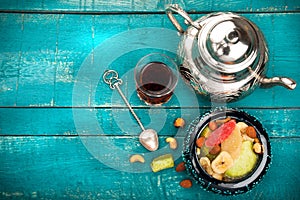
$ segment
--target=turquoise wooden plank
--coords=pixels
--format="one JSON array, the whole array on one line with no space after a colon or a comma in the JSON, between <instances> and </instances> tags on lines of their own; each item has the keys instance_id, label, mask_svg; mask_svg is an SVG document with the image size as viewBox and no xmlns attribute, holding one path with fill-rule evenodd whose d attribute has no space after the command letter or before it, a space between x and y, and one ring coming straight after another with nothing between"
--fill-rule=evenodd
<instances>
[{"instance_id":1,"label":"turquoise wooden plank","mask_svg":"<svg viewBox=\"0 0 300 200\"><path fill-rule=\"evenodd\" d=\"M55 135L57 134L62 135L76 134L72 114L72 109L40 109L42 110L34 109L24 109L10 109L6 111L1 109L1 123L0 127L2 133L6 134L5 132L9 133L14 133L30 135L38 134ZM18 131L16 127L7 125L9 119L11 124L12 121L15 125L23 127L23 133Z\"/></svg>"},{"instance_id":2,"label":"turquoise wooden plank","mask_svg":"<svg viewBox=\"0 0 300 200\"><path fill-rule=\"evenodd\" d=\"M156 173L149 172L145 173L131 173L119 171L109 167L95 159L85 148L78 137L1 137L0 152L0 158L1 162L0 171L0 195L2 199L11 198L26 198L51 199L55 198L64 199L71 199L75 198L86 199L139 199L143 198L152 199L254 199L299 199L297 184L300 176L298 154L299 154L300 142L299 138L271 139L271 143L273 152L272 164L268 172L260 184L255 187L251 192L233 197L224 197L205 191L195 184L189 189L184 189L179 186L179 182L183 179L189 178L185 172L177 173L174 169L169 169ZM127 138L113 138L117 145ZM118 164L127 166L128 163L118 162L117 157L112 157ZM111 152L105 152L107 156L112 155ZM178 163L182 160L179 158L174 162ZM150 165L148 159L144 165ZM102 144L96 144L100 147Z\"/></svg>"},{"instance_id":3,"label":"turquoise wooden plank","mask_svg":"<svg viewBox=\"0 0 300 200\"><path fill-rule=\"evenodd\" d=\"M255 0L215 0L211 1L181 0L175 1L167 0L161 1L155 0L147 1L131 0L113 1L97 0L99 1L87 0L83 1L77 0L62 1L54 0L56 1L50 0L13 0L9 1L1 0L1 10L35 11L64 11L68 12L72 11L81 12L160 12L164 11L165 4L170 3L178 3L185 7L187 10L200 12L207 11L233 10L243 12L275 12L294 11L298 11L300 7L298 2L294 0L287 0L283 1L277 0L276 1L272 0L263 1Z\"/></svg>"},{"instance_id":4,"label":"turquoise wooden plank","mask_svg":"<svg viewBox=\"0 0 300 200\"><path fill-rule=\"evenodd\" d=\"M58 58L59 62L65 63L70 66L61 65L58 72L62 76L60 81L56 81L55 101L55 105L66 106L73 105L72 98L73 92L72 94L75 79L82 63L89 53L93 51L96 45L118 33L127 30L129 25L129 17L123 17L118 20L116 20L109 15L101 16L92 16L64 15L60 20L60 32L58 42L61 44L59 48ZM81 105L91 105L88 98L79 103ZM85 89L88 91L90 90L90 83L88 83ZM75 30L73 24L78 22L79 20L79 24ZM71 33L73 34L64 34L65 32Z\"/></svg>"},{"instance_id":5,"label":"turquoise wooden plank","mask_svg":"<svg viewBox=\"0 0 300 200\"><path fill-rule=\"evenodd\" d=\"M275 25L274 32L274 46L273 48L277 50L274 53L274 60L276 60L276 65L274 68L274 74L282 74L288 72L292 72L290 73L299 83L300 79L300 73L296 71L300 66L299 62L295 62L294 58L299 57L300 47L300 41L298 40L290 41L290 38L293 37L293 33L291 33L287 27L300 31L299 23L300 19L300 15L297 15L296 21L290 21L292 20L284 21L289 16L281 14L279 18L274 18L274 27ZM300 99L292 96L291 93L284 92L282 88L276 88L274 95L275 105L280 99L284 99L288 101L296 101L300 106ZM286 43L283 43L283 46L278 44L276 41L280 41L281 40L286 40ZM295 51L290 48L290 46L296 46ZM284 93L284 98L281 97ZM289 54L289 56L286 55ZM284 102L281 103L284 104Z\"/></svg>"},{"instance_id":6,"label":"turquoise wooden plank","mask_svg":"<svg viewBox=\"0 0 300 200\"><path fill-rule=\"evenodd\" d=\"M2 106L73 106L72 98L74 82L82 63L89 53L93 56L97 55L96 49L105 41L129 29L144 28L148 25L152 27L164 27L171 31L176 31L165 15L149 15L145 17L141 15L124 15L120 16L112 15L91 16L87 15L37 15L33 14L19 15L2 14L1 33L3 38L7 33L7 25L17 22L12 30L16 30L13 35L18 40L4 40L0 44L3 48L1 61L3 68L0 76L3 88L8 88L0 93L0 100ZM270 56L268 76L278 75L289 76L299 82L299 59L297 55L300 50L298 38L300 30L296 28L289 31L287 36L282 30L285 26L295 26L300 19L300 14L289 14L285 15L279 14L248 14L244 15L257 23L264 33L270 49ZM294 107L299 105L298 99L300 88L298 87L293 91L286 91L279 87L265 90L258 89L250 96L243 100L232 104L232 106L281 106ZM106 100L112 98L110 89L105 85L99 84L96 91L101 91L101 96L91 90L89 80L85 89L91 93L76 106L90 106L113 105ZM121 75L133 68L143 54L134 51L120 57L110 65L117 68ZM134 87L133 80L125 76L124 90L130 92ZM147 48L151 37L145 32L141 39L144 43L140 43L142 48ZM278 97L283 91L288 95L289 101ZM209 102L198 97L199 104L209 106ZM191 96L187 96L186 103L180 106L195 105L189 100ZM142 105L138 99L132 99L132 105ZM177 48L175 43L170 43L170 48L175 52ZM114 46L108 48L107 52L115 50L110 48L118 48L117 44L113 42ZM178 85L178 91L186 87L183 83ZM7 79L5 74L9 74L11 69L12 75L11 79ZM176 102L171 101L168 105L177 106ZM192 15L195 20L200 15ZM123 101L113 102L122 105ZM99 70L104 70L103 66L99 66ZM178 40L176 32L174 41ZM167 39L160 35L161 40ZM128 42L128 37L123 39ZM194 96L193 91L189 94ZM98 81L101 83L101 76ZM281 50L289 48L285 51Z\"/></svg>"},{"instance_id":7,"label":"turquoise wooden plank","mask_svg":"<svg viewBox=\"0 0 300 200\"><path fill-rule=\"evenodd\" d=\"M0 17L0 51L0 89L1 99L0 101L2 105L16 105L17 89L17 85L20 67L19 68L21 55L22 38L23 16L18 14L2 14Z\"/></svg>"},{"instance_id":8,"label":"turquoise wooden plank","mask_svg":"<svg viewBox=\"0 0 300 200\"><path fill-rule=\"evenodd\" d=\"M123 102L116 92L110 90L97 76L98 88L93 88L91 82L95 80L87 78L81 93L74 93L73 87L77 82L76 78L86 57L90 54L97 59L97 47L120 33L137 28L157 27L175 30L163 12L165 1L80 1L76 0L64 1L35 1L31 0L3 2L0 2L0 78L0 199L27 199L31 198L48 199L142 199L219 199L223 197L204 191L195 185L189 190L180 188L178 182L188 176L184 173L176 173L173 168L157 173L132 173L124 172L127 168L134 170L149 169L150 158L161 153L161 150L148 155L137 139L139 128L124 106ZM228 104L228 106L242 108L259 118L269 132L274 156L270 171L260 185L249 193L235 197L225 197L225 199L241 198L246 199L298 199L299 163L298 158L300 141L298 132L300 115L299 86L293 92L276 87L268 90L258 89L246 98L237 102ZM298 27L299 16L299 2L294 0L278 1L239 0L211 1L181 1L185 9L192 13L198 13L216 11L236 11L253 20L263 31L269 44L270 56L268 76L283 75L293 77L299 84L299 57L300 47L298 39L300 31ZM143 54L155 50L148 47L152 37L158 38L157 42L176 50L176 45L162 35L149 35L149 30L144 30L137 42L139 47L149 48L123 55L112 62L111 67L118 70L124 79L122 89L147 127L154 127L160 130L159 137L162 150L169 149L164 137L177 134L180 149L171 152L178 157L186 130L177 131L171 123L176 116L183 116L188 123L200 113L210 109L211 103L195 96L192 90L180 82L171 101L161 107L149 107L137 98L131 74L127 74ZM131 166L128 160L131 152L138 152L148 156L145 165ZM108 49L102 52L102 59L110 59L110 49L130 48L130 44L120 47L114 42ZM107 136L92 137L99 132L95 124L100 126ZM203 14L193 14L191 18L196 19ZM85 74L92 76L94 69ZM104 67L100 67L95 70L104 71ZM100 163L97 159L105 159L104 163ZM123 40L132 41L129 36ZM175 163L181 162L180 157Z\"/></svg>"},{"instance_id":9,"label":"turquoise wooden plank","mask_svg":"<svg viewBox=\"0 0 300 200\"><path fill-rule=\"evenodd\" d=\"M0 108L0 114L1 118L0 123L0 135L46 135L50 136L57 135L97 135L102 134L116 136L137 136L141 131L134 119L126 108L114 107L112 108L103 108L99 109L87 108L20 108ZM179 135L186 135L185 131L189 124L198 116L209 110L209 108L194 109L184 108L179 109L177 108L173 109L169 107L163 107L161 108L153 108L149 109L135 108L136 112L146 127L156 129L160 135L166 135L170 136ZM270 136L275 137L294 137L299 136L300 113L300 109L279 109L275 108L271 109L249 108L242 109L258 118L267 130ZM172 122L178 117L182 117L186 122L186 127L182 130L175 129ZM97 126L94 125L96 122Z\"/></svg>"},{"instance_id":10,"label":"turquoise wooden plank","mask_svg":"<svg viewBox=\"0 0 300 200\"><path fill-rule=\"evenodd\" d=\"M57 38L57 16L53 15L37 15L33 16L29 15L24 15L24 23L22 29L22 43L20 65L20 72L17 85L17 94L16 105L51 105L53 101L54 90L55 74L55 68L54 64L57 46L56 44ZM31 92L34 90L38 92L35 93Z\"/></svg>"},{"instance_id":11,"label":"turquoise wooden plank","mask_svg":"<svg viewBox=\"0 0 300 200\"><path fill-rule=\"evenodd\" d=\"M56 68L55 81L54 105L72 105L72 93L69 91L72 91L74 80L76 76L79 69L78 67L89 53L93 50L94 40L93 17L88 15L60 15L58 20L57 37L57 51L55 57L55 64ZM76 22L77 30L74 30L74 22Z\"/></svg>"},{"instance_id":12,"label":"turquoise wooden plank","mask_svg":"<svg viewBox=\"0 0 300 200\"><path fill-rule=\"evenodd\" d=\"M260 105L272 105L274 104L269 102L274 102L273 96L275 90L279 89L281 91L279 87L276 87L271 89L265 90L259 90L255 91L256 95L252 94L250 100L249 97L245 100L232 104L239 106L250 105L257 101L257 93L260 96L265 96L262 98L260 98ZM249 15L245 15L255 21L258 21L258 25L263 27L266 35L271 37L267 37L267 40L270 45L270 50L274 49L272 46L274 39L272 32L274 29L271 15L254 15L256 16ZM138 51L134 51L115 61L111 64L111 68L119 68L119 66L123 66L126 64L132 69L138 61L141 56L137 57ZM130 96L134 91L134 83L126 82L129 81L133 82L133 78L129 73L123 77L126 81L123 88L129 94L126 96ZM102 99L95 99L96 105L101 105L103 100L112 99L112 97L107 97L102 95L110 92L108 88L98 87L97 91L101 92L101 96L97 95ZM269 65L268 76L274 76L273 70L276 62L276 57L274 60L274 51L271 51ZM299 105L299 101L295 98L291 98L291 101L285 102L286 106ZM293 54L291 54L287 51L285 51L286 57L292 57L292 64L298 65L297 59L295 59ZM296 68L296 71L289 70L288 73L298 82L298 73ZM185 86L181 84L178 84L178 91L184 91ZM128 41L128 37L120 37L119 42L124 42ZM128 69L118 69L121 75L128 72ZM172 28L172 26L168 20L163 22L168 28ZM207 105L210 103L199 99L199 104L203 105ZM287 93L292 95L297 93L298 88L294 91L286 91ZM143 42L145 43L151 38L143 37ZM296 45L295 50L291 52L299 52L300 50ZM113 101L114 104L122 103L122 100L118 101ZM137 99L131 102L133 105L136 102L141 102ZM188 102L187 105L194 105L193 102ZM189 99L193 93L189 94L191 95L187 95L187 99ZM277 73L276 75L287 75L284 73L281 74ZM93 56L97 55L97 48ZM173 49L175 50L177 45L171 44L174 45ZM180 104L181 106L185 106L187 104ZM173 105L172 100L169 104ZM143 27L143 25L139 25L138 27ZM297 37L295 34L293 37ZM165 42L166 38L163 39ZM175 103L174 105L179 105ZM196 19L198 16L195 16ZM293 46L292 44L289 46ZM299 15L296 16L299 17ZM125 70L125 72L122 71Z\"/></svg>"}]
</instances>

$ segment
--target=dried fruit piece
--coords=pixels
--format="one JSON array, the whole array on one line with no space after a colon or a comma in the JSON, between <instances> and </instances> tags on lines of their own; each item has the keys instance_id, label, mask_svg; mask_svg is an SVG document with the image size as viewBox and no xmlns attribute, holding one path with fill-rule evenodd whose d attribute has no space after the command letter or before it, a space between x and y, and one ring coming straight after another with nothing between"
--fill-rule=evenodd
<instances>
[{"instance_id":1,"label":"dried fruit piece","mask_svg":"<svg viewBox=\"0 0 300 200\"><path fill-rule=\"evenodd\" d=\"M200 148L202 147L205 141L205 137L202 136L196 140L196 146Z\"/></svg>"},{"instance_id":2,"label":"dried fruit piece","mask_svg":"<svg viewBox=\"0 0 300 200\"><path fill-rule=\"evenodd\" d=\"M220 119L216 120L216 124L219 125L223 124L231 120L231 117L228 117L224 119Z\"/></svg>"},{"instance_id":3,"label":"dried fruit piece","mask_svg":"<svg viewBox=\"0 0 300 200\"><path fill-rule=\"evenodd\" d=\"M209 127L207 125L203 130L200 135L206 138L211 134L211 131Z\"/></svg>"},{"instance_id":4,"label":"dried fruit piece","mask_svg":"<svg viewBox=\"0 0 300 200\"><path fill-rule=\"evenodd\" d=\"M214 154L207 154L206 157L208 157L212 162L218 155L219 154L212 155Z\"/></svg>"},{"instance_id":5,"label":"dried fruit piece","mask_svg":"<svg viewBox=\"0 0 300 200\"><path fill-rule=\"evenodd\" d=\"M230 122L225 123L218 128L210 134L210 135L205 142L205 145L209 147L212 147L218 144L219 144L225 140L231 134L235 127L236 123L234 120L228 121Z\"/></svg>"},{"instance_id":6,"label":"dried fruit piece","mask_svg":"<svg viewBox=\"0 0 300 200\"><path fill-rule=\"evenodd\" d=\"M253 149L253 143L249 141L244 141L242 145L242 147L240 155L236 161L235 159L234 165L229 169L225 172L225 175L232 178L242 177L252 171L255 166L258 159L257 155L253 152L252 147Z\"/></svg>"},{"instance_id":7,"label":"dried fruit piece","mask_svg":"<svg viewBox=\"0 0 300 200\"><path fill-rule=\"evenodd\" d=\"M211 161L216 158L217 154L213 155L214 154L210 154L210 152L212 148L204 146L201 148L200 158L201 157L206 157Z\"/></svg>"},{"instance_id":8,"label":"dried fruit piece","mask_svg":"<svg viewBox=\"0 0 300 200\"><path fill-rule=\"evenodd\" d=\"M172 137L168 137L167 139L166 137L166 142L169 143L170 148L172 149L176 149L177 147L177 143L176 139Z\"/></svg>"},{"instance_id":9,"label":"dried fruit piece","mask_svg":"<svg viewBox=\"0 0 300 200\"><path fill-rule=\"evenodd\" d=\"M245 129L249 126L244 122L238 122L236 125L239 129L241 132L241 133L245 133Z\"/></svg>"},{"instance_id":10,"label":"dried fruit piece","mask_svg":"<svg viewBox=\"0 0 300 200\"><path fill-rule=\"evenodd\" d=\"M177 128L183 127L185 124L185 123L184 119L180 118L177 118L174 122L174 126Z\"/></svg>"},{"instance_id":11,"label":"dried fruit piece","mask_svg":"<svg viewBox=\"0 0 300 200\"><path fill-rule=\"evenodd\" d=\"M258 154L262 154L263 153L263 149L261 144L259 143L254 143L253 147L253 151Z\"/></svg>"},{"instance_id":12,"label":"dried fruit piece","mask_svg":"<svg viewBox=\"0 0 300 200\"><path fill-rule=\"evenodd\" d=\"M215 173L222 174L227 170L233 165L233 160L231 156L228 152L224 151L223 151L212 161L211 166L212 168Z\"/></svg>"},{"instance_id":13,"label":"dried fruit piece","mask_svg":"<svg viewBox=\"0 0 300 200\"><path fill-rule=\"evenodd\" d=\"M221 150L224 151L228 152L231 156L233 160L235 160L239 157L241 149L243 139L242 138L239 128L236 126L232 132L227 139L222 142L221 145Z\"/></svg>"},{"instance_id":14,"label":"dried fruit piece","mask_svg":"<svg viewBox=\"0 0 300 200\"><path fill-rule=\"evenodd\" d=\"M185 164L186 163L182 162L177 165L175 170L177 171L175 172L180 172L185 170L186 168L185 169Z\"/></svg>"},{"instance_id":15,"label":"dried fruit piece","mask_svg":"<svg viewBox=\"0 0 300 200\"><path fill-rule=\"evenodd\" d=\"M221 150L221 149L220 145L216 145L208 152L213 155L214 155L218 154Z\"/></svg>"},{"instance_id":16,"label":"dried fruit piece","mask_svg":"<svg viewBox=\"0 0 300 200\"><path fill-rule=\"evenodd\" d=\"M182 180L180 183L180 186L184 188L188 188L192 187L192 181L188 179L184 179L186 180Z\"/></svg>"},{"instance_id":17,"label":"dried fruit piece","mask_svg":"<svg viewBox=\"0 0 300 200\"><path fill-rule=\"evenodd\" d=\"M163 155L153 159L153 161L151 163L151 167L153 172L157 172L162 170L165 169L174 167L174 162L173 158L171 154L167 154Z\"/></svg>"},{"instance_id":18,"label":"dried fruit piece","mask_svg":"<svg viewBox=\"0 0 300 200\"><path fill-rule=\"evenodd\" d=\"M211 166L211 163L208 157L201 157L199 161L202 168L210 175L214 174L213 173Z\"/></svg>"},{"instance_id":19,"label":"dried fruit piece","mask_svg":"<svg viewBox=\"0 0 300 200\"><path fill-rule=\"evenodd\" d=\"M256 134L255 128L251 126L248 126L245 130L245 134L246 134L250 137L254 139L255 138L257 137Z\"/></svg>"},{"instance_id":20,"label":"dried fruit piece","mask_svg":"<svg viewBox=\"0 0 300 200\"><path fill-rule=\"evenodd\" d=\"M245 134L242 135L243 141L249 141L254 142L255 139L252 138Z\"/></svg>"},{"instance_id":21,"label":"dried fruit piece","mask_svg":"<svg viewBox=\"0 0 300 200\"><path fill-rule=\"evenodd\" d=\"M212 177L218 180L222 180L223 179L223 175L222 174L214 173L213 172Z\"/></svg>"},{"instance_id":22,"label":"dried fruit piece","mask_svg":"<svg viewBox=\"0 0 300 200\"><path fill-rule=\"evenodd\" d=\"M210 121L208 125L209 129L213 131L216 129L218 128L216 127L218 127L216 122L214 121Z\"/></svg>"},{"instance_id":23,"label":"dried fruit piece","mask_svg":"<svg viewBox=\"0 0 300 200\"><path fill-rule=\"evenodd\" d=\"M145 161L144 157L142 155L136 154L134 156L133 154L130 158L130 161L131 163L138 162L144 163Z\"/></svg>"}]
</instances>

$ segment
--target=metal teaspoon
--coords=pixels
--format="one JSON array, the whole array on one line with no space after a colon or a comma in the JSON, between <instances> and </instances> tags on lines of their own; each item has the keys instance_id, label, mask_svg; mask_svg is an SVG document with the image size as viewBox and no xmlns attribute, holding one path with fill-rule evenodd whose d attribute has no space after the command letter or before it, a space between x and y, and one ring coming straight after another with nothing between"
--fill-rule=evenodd
<instances>
[{"instance_id":1,"label":"metal teaspoon","mask_svg":"<svg viewBox=\"0 0 300 200\"><path fill-rule=\"evenodd\" d=\"M119 79L118 74L116 71L112 70L106 70L103 75L103 79L105 83L109 85L111 89L117 89L118 92L122 98L129 109L131 113L139 125L141 127L142 131L139 136L139 140L142 145L147 149L150 151L154 151L157 150L159 145L157 133L154 129L145 129L139 118L137 116L131 106L123 93L120 88L119 85L121 85L123 81Z\"/></svg>"}]
</instances>

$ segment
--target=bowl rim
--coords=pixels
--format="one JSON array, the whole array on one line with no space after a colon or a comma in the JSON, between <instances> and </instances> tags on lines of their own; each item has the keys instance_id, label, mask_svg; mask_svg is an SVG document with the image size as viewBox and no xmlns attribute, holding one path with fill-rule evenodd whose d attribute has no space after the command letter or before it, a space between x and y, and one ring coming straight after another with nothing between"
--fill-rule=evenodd
<instances>
[{"instance_id":1,"label":"bowl rim","mask_svg":"<svg viewBox=\"0 0 300 200\"><path fill-rule=\"evenodd\" d=\"M187 134L184 140L182 156L188 172L196 181L198 183L206 190L212 191L219 194L226 195L232 195L244 193L249 191L260 182L270 167L272 154L271 153L271 147L269 137L266 130L257 118L253 116L242 110L231 108L218 107L199 116L191 122L187 130ZM205 172L201 167L197 158L195 141L203 129L211 119L221 118L219 116L231 116L247 123L255 128L259 136L260 140L264 146L264 152L259 159L259 163L253 171L248 175L235 181L225 182L227 181L220 181L212 177Z\"/></svg>"}]
</instances>

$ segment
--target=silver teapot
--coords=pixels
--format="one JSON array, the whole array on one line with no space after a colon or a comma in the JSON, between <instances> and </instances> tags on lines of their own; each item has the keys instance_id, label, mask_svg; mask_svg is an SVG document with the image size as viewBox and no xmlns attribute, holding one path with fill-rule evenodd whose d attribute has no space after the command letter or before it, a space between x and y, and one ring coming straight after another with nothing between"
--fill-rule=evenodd
<instances>
[{"instance_id":1,"label":"silver teapot","mask_svg":"<svg viewBox=\"0 0 300 200\"><path fill-rule=\"evenodd\" d=\"M223 13L222 12L210 14L193 21L189 15L177 4L171 4L166 7L166 13L170 20L181 35L181 39L178 50L178 60L181 73L187 82L189 82L196 91L216 102L228 102L233 101L245 96L254 90L257 86L268 87L275 85L281 85L291 90L296 87L296 82L290 78L282 77L265 78L266 68L266 64L268 60L268 49L263 35L259 29L254 23L243 17L229 12ZM176 13L180 15L185 19L185 23L189 26L185 32L173 14Z\"/></svg>"}]
</instances>

